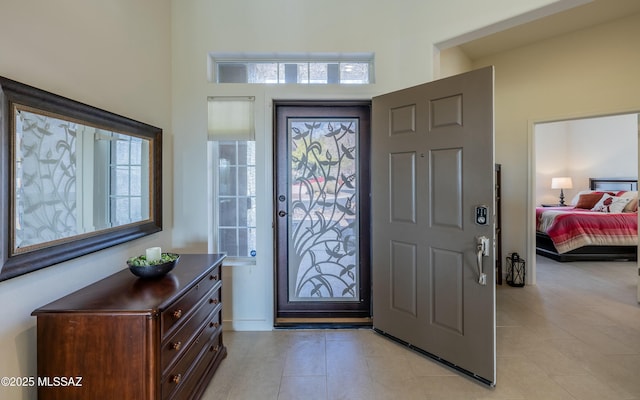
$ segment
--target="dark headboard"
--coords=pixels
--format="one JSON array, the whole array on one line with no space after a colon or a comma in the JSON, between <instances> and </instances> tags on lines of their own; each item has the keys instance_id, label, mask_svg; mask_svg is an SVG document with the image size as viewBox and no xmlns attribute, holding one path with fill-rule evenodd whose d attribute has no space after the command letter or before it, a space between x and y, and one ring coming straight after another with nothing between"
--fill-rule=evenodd
<instances>
[{"instance_id":1,"label":"dark headboard","mask_svg":"<svg viewBox=\"0 0 640 400\"><path fill-rule=\"evenodd\" d=\"M638 182L637 178L589 178L589 186L591 190L597 190L608 191L612 190L621 191L623 190L628 191L636 191L637 189Z\"/></svg>"}]
</instances>

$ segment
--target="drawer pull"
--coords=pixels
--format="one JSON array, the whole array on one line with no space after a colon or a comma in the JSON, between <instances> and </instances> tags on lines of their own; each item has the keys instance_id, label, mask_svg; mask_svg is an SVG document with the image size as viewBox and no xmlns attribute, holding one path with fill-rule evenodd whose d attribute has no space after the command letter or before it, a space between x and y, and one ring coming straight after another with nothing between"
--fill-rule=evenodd
<instances>
[{"instance_id":1,"label":"drawer pull","mask_svg":"<svg viewBox=\"0 0 640 400\"><path fill-rule=\"evenodd\" d=\"M210 322L209 326L212 327L218 328L219 324L218 322Z\"/></svg>"},{"instance_id":2,"label":"drawer pull","mask_svg":"<svg viewBox=\"0 0 640 400\"><path fill-rule=\"evenodd\" d=\"M210 349L211 352L217 352L219 350L219 346L217 345L213 346L211 346Z\"/></svg>"},{"instance_id":3,"label":"drawer pull","mask_svg":"<svg viewBox=\"0 0 640 400\"><path fill-rule=\"evenodd\" d=\"M218 280L218 276L216 275L210 275L209 279L212 280Z\"/></svg>"},{"instance_id":4,"label":"drawer pull","mask_svg":"<svg viewBox=\"0 0 640 400\"><path fill-rule=\"evenodd\" d=\"M180 382L181 378L181 374L177 374L172 377L172 382L176 384L178 384Z\"/></svg>"},{"instance_id":5,"label":"drawer pull","mask_svg":"<svg viewBox=\"0 0 640 400\"><path fill-rule=\"evenodd\" d=\"M178 342L175 342L171 344L171 348L174 350L179 350L180 348L182 343L180 341L176 341Z\"/></svg>"},{"instance_id":6,"label":"drawer pull","mask_svg":"<svg viewBox=\"0 0 640 400\"><path fill-rule=\"evenodd\" d=\"M182 314L182 310L180 309L178 309L174 311L172 315L173 315L173 318L177 320L177 319L181 318Z\"/></svg>"},{"instance_id":7,"label":"drawer pull","mask_svg":"<svg viewBox=\"0 0 640 400\"><path fill-rule=\"evenodd\" d=\"M210 304L216 304L220 301L216 298L211 298L209 301Z\"/></svg>"}]
</instances>

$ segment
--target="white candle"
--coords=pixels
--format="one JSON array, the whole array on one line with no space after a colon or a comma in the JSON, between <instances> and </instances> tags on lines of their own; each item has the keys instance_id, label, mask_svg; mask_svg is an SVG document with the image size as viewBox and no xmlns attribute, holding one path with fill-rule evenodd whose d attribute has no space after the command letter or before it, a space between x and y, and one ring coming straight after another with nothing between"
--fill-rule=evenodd
<instances>
[{"instance_id":1,"label":"white candle","mask_svg":"<svg viewBox=\"0 0 640 400\"><path fill-rule=\"evenodd\" d=\"M161 248L159 247L154 247L146 249L146 260L149 262L156 261L161 259Z\"/></svg>"}]
</instances>

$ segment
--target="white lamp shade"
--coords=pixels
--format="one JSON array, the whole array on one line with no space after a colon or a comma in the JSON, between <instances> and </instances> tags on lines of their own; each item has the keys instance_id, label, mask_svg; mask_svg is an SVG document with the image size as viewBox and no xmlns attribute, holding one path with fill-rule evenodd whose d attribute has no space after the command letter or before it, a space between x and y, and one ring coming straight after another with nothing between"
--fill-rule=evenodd
<instances>
[{"instance_id":1,"label":"white lamp shade","mask_svg":"<svg viewBox=\"0 0 640 400\"><path fill-rule=\"evenodd\" d=\"M554 177L553 179L552 177L551 188L554 189L572 189L572 179L569 177Z\"/></svg>"}]
</instances>

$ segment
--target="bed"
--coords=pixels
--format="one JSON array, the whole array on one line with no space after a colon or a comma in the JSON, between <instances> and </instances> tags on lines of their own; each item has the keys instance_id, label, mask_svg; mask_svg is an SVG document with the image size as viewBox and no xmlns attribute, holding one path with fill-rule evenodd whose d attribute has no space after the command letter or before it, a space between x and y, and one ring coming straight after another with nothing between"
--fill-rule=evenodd
<instances>
[{"instance_id":1,"label":"bed","mask_svg":"<svg viewBox=\"0 0 640 400\"><path fill-rule=\"evenodd\" d=\"M638 217L637 210L638 204L637 179L607 178L589 178L589 190L581 191L572 202L572 206L564 207L536 207L536 253L560 262L577 261L588 261L637 260L638 226Z\"/></svg>"}]
</instances>

